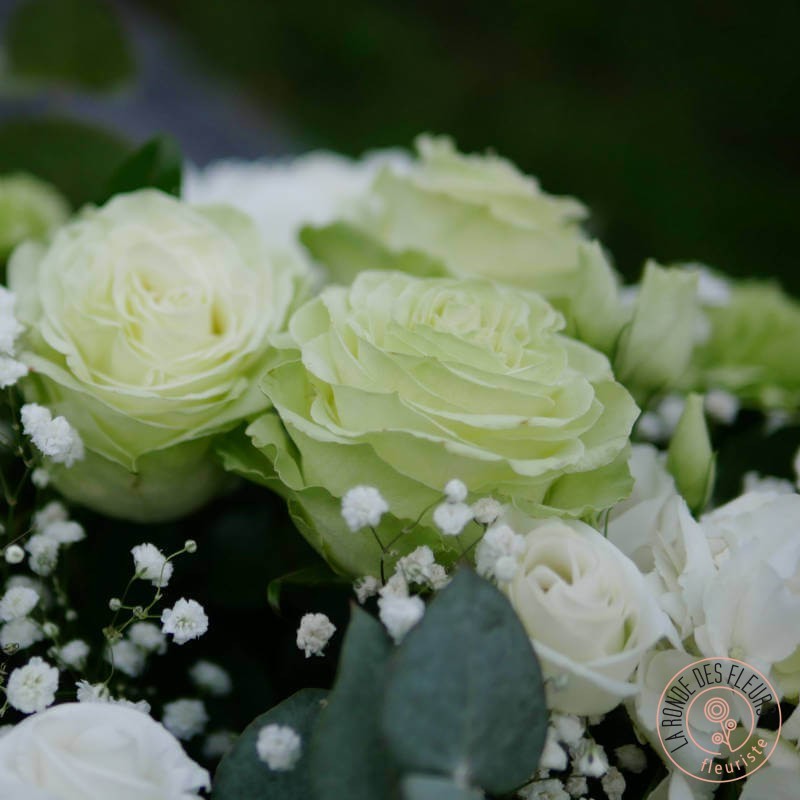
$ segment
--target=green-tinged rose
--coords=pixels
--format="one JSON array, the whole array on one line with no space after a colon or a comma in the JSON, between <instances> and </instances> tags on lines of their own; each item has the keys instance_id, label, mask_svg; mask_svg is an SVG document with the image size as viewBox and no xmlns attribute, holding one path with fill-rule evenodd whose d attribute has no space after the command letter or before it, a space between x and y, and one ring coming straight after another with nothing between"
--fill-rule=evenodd
<instances>
[{"instance_id":1,"label":"green-tinged rose","mask_svg":"<svg viewBox=\"0 0 800 800\"><path fill-rule=\"evenodd\" d=\"M796 410L800 403L800 303L783 292L776 284L754 282L731 286L728 302L704 309L710 329L707 340L695 350L689 384L698 390L725 389L748 403L766 408Z\"/></svg>"},{"instance_id":2,"label":"green-tinged rose","mask_svg":"<svg viewBox=\"0 0 800 800\"><path fill-rule=\"evenodd\" d=\"M269 352L269 337L285 325L300 277L294 266L265 256L261 239L247 217L227 207L192 207L153 189L116 197L101 208L88 208L57 232L49 246L27 243L16 250L9 265L10 287L18 294L17 314L28 329L22 357L33 371L25 386L26 396L63 415L80 433L88 455L69 470L52 465L55 483L69 498L111 515L144 521L174 518L198 507L220 488L226 478L211 453L210 438L269 405L257 384Z\"/></svg>"},{"instance_id":3,"label":"green-tinged rose","mask_svg":"<svg viewBox=\"0 0 800 800\"><path fill-rule=\"evenodd\" d=\"M521 173L512 163L495 155L462 155L448 138L422 136L417 139L418 159L408 166L383 168L347 220L321 229L304 231L303 241L317 259L329 268L333 281L347 283L362 269L389 268L427 275L439 274L460 277L484 277L541 293L565 315L569 332L608 352L624 322L618 305L617 278L597 245L590 245L580 226L587 215L584 205L572 198L551 196L542 191L535 179ZM586 294L593 296L595 305L590 308L585 303Z\"/></svg>"},{"instance_id":4,"label":"green-tinged rose","mask_svg":"<svg viewBox=\"0 0 800 800\"><path fill-rule=\"evenodd\" d=\"M423 279L396 272L362 272L349 288L330 286L292 315L284 347L274 357L261 385L278 412L265 414L246 429L255 449L234 438L222 445L228 467L277 488L287 496L294 517L309 540L337 569L354 575L377 574L380 551L370 532L349 533L339 511L340 498L355 485L376 486L390 505L378 531L384 543L394 539L400 529L442 498L443 487L453 477L465 482L474 498L490 494L529 512L589 516L625 497L632 485L627 465L629 433L639 410L626 390L614 380L606 356L562 334L563 317L539 295L478 280ZM447 557L459 551L433 529L430 508L413 534L402 536L394 547L404 552L423 542ZM479 532L473 523L464 534L467 545Z\"/></svg>"},{"instance_id":5,"label":"green-tinged rose","mask_svg":"<svg viewBox=\"0 0 800 800\"><path fill-rule=\"evenodd\" d=\"M28 239L41 239L66 221L69 214L69 205L59 192L51 185L31 175L20 173L0 176L0 261L4 260L18 244Z\"/></svg>"}]
</instances>

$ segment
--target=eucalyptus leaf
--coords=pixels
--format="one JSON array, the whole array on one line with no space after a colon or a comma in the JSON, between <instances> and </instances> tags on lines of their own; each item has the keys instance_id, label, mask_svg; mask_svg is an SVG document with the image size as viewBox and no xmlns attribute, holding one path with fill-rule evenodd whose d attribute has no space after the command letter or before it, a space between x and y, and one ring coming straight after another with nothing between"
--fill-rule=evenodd
<instances>
[{"instance_id":1,"label":"eucalyptus leaf","mask_svg":"<svg viewBox=\"0 0 800 800\"><path fill-rule=\"evenodd\" d=\"M117 194L129 192L148 187L156 188L173 195L179 197L181 192L182 168L182 156L177 142L171 137L163 135L152 138L133 153L119 166L109 180L106 192L107 199Z\"/></svg>"},{"instance_id":2,"label":"eucalyptus leaf","mask_svg":"<svg viewBox=\"0 0 800 800\"><path fill-rule=\"evenodd\" d=\"M316 727L311 747L311 764L313 796L319 799L342 798L349 800L388 800L395 795L397 777L381 734L380 723L388 661L393 650L393 646L380 623L363 610L354 606L351 621L344 641L338 676L327 705Z\"/></svg>"},{"instance_id":3,"label":"eucalyptus leaf","mask_svg":"<svg viewBox=\"0 0 800 800\"><path fill-rule=\"evenodd\" d=\"M11 74L27 80L43 80L70 84L93 90L108 90L116 87L130 78L134 71L134 61L121 23L112 5L104 0L22 0L14 10L8 22L5 44L8 68Z\"/></svg>"},{"instance_id":4,"label":"eucalyptus leaf","mask_svg":"<svg viewBox=\"0 0 800 800\"><path fill-rule=\"evenodd\" d=\"M412 775L404 778L402 785L402 794L403 800L482 800L484 794L479 790L460 786L447 778L424 775Z\"/></svg>"},{"instance_id":5,"label":"eucalyptus leaf","mask_svg":"<svg viewBox=\"0 0 800 800\"><path fill-rule=\"evenodd\" d=\"M547 716L541 672L531 644L508 600L491 584L465 568L431 603L422 622L408 634L396 655L387 687L382 727L392 753L404 771L445 775L460 785L477 785L492 793L503 794L524 783L536 769L545 739Z\"/></svg>"},{"instance_id":6,"label":"eucalyptus leaf","mask_svg":"<svg viewBox=\"0 0 800 800\"><path fill-rule=\"evenodd\" d=\"M310 790L308 774L309 741L328 692L318 689L303 689L256 719L247 727L229 752L222 760L214 777L211 800L308 800ZM291 727L301 737L303 750L300 759L293 769L284 771L274 771L257 756L256 743L260 730L267 724L277 724Z\"/></svg>"}]
</instances>

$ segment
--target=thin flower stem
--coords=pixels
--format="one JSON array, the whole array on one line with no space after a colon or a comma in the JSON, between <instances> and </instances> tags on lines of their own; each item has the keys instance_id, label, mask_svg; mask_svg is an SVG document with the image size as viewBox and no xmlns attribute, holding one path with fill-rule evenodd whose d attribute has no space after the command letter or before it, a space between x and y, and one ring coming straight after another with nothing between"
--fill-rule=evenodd
<instances>
[{"instance_id":1,"label":"thin flower stem","mask_svg":"<svg viewBox=\"0 0 800 800\"><path fill-rule=\"evenodd\" d=\"M387 549L382 542L377 532L373 526L370 526L370 530L372 531L373 535L381 550L380 573L382 585L386 585L385 572L385 557Z\"/></svg>"}]
</instances>

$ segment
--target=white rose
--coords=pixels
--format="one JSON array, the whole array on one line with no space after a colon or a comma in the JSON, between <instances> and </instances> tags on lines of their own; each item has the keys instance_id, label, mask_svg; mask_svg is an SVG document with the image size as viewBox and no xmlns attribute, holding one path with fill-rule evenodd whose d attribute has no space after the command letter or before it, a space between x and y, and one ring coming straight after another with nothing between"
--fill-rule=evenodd
<instances>
[{"instance_id":1,"label":"white rose","mask_svg":"<svg viewBox=\"0 0 800 800\"><path fill-rule=\"evenodd\" d=\"M578 521L548 520L538 523L527 535L516 575L504 588L532 640L548 681L548 706L560 711L582 715L601 714L613 709L621 699L636 693L636 686L628 682L641 656L672 628L635 564L597 531Z\"/></svg>"},{"instance_id":2,"label":"white rose","mask_svg":"<svg viewBox=\"0 0 800 800\"><path fill-rule=\"evenodd\" d=\"M52 480L63 494L109 515L149 521L178 517L202 505L227 479L210 452L211 436L230 429L269 405L257 385L270 352L270 337L284 326L304 272L291 259L268 255L252 221L235 209L222 206L195 208L150 188L116 197L100 208L86 208L56 233L49 246L27 243L16 250L9 264L9 284L17 294L18 316L28 327L21 358L32 370L24 386L26 396L65 418L80 433L87 457L70 469L53 468Z\"/></svg>"},{"instance_id":3,"label":"white rose","mask_svg":"<svg viewBox=\"0 0 800 800\"><path fill-rule=\"evenodd\" d=\"M62 704L26 719L0 739L0 796L5 800L154 800L200 800L200 789L208 789L211 784L208 773L187 757L177 741L159 724L142 712L107 703Z\"/></svg>"}]
</instances>

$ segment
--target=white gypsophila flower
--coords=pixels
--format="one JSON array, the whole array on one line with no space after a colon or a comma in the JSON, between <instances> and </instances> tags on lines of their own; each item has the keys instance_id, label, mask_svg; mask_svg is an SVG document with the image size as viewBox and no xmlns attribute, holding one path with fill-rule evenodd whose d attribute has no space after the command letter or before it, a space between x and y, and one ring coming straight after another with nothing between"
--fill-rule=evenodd
<instances>
[{"instance_id":1,"label":"white gypsophila flower","mask_svg":"<svg viewBox=\"0 0 800 800\"><path fill-rule=\"evenodd\" d=\"M25 556L25 551L19 545L13 544L5 548L4 553L4 557L7 563L13 565L21 563Z\"/></svg>"},{"instance_id":2,"label":"white gypsophila flower","mask_svg":"<svg viewBox=\"0 0 800 800\"><path fill-rule=\"evenodd\" d=\"M10 705L23 713L30 714L42 711L54 702L59 679L59 673L57 668L52 666L39 657L33 657L25 666L15 669L9 677L6 689L6 696Z\"/></svg>"},{"instance_id":3,"label":"white gypsophila flower","mask_svg":"<svg viewBox=\"0 0 800 800\"><path fill-rule=\"evenodd\" d=\"M483 497L476 501L472 506L472 510L474 518L478 523L485 525L491 525L499 518L503 510L503 505L491 497Z\"/></svg>"},{"instance_id":4,"label":"white gypsophila flower","mask_svg":"<svg viewBox=\"0 0 800 800\"><path fill-rule=\"evenodd\" d=\"M52 459L54 463L62 464L68 468L72 466L75 462L83 459L85 454L83 443L78 433L63 416L52 417L50 410L36 403L29 403L22 406L20 416L25 434L29 436L36 447L46 456Z\"/></svg>"},{"instance_id":5,"label":"white gypsophila flower","mask_svg":"<svg viewBox=\"0 0 800 800\"><path fill-rule=\"evenodd\" d=\"M571 748L576 748L582 741L586 728L582 719L576 715L570 714L564 714L555 712L551 714L550 723L559 741Z\"/></svg>"},{"instance_id":6,"label":"white gypsophila flower","mask_svg":"<svg viewBox=\"0 0 800 800\"><path fill-rule=\"evenodd\" d=\"M313 655L323 656L325 648L336 630L336 628L324 613L308 613L303 616L297 631L296 640L297 647L305 653L306 659Z\"/></svg>"},{"instance_id":7,"label":"white gypsophila flower","mask_svg":"<svg viewBox=\"0 0 800 800\"><path fill-rule=\"evenodd\" d=\"M563 783L560 779L550 778L552 779L538 780L523 789L520 793L524 800L570 800L570 796L566 791Z\"/></svg>"},{"instance_id":8,"label":"white gypsophila flower","mask_svg":"<svg viewBox=\"0 0 800 800\"><path fill-rule=\"evenodd\" d=\"M571 798L584 798L588 793L588 784L585 776L571 775L565 782L565 789Z\"/></svg>"},{"instance_id":9,"label":"white gypsophila flower","mask_svg":"<svg viewBox=\"0 0 800 800\"><path fill-rule=\"evenodd\" d=\"M352 532L356 532L366 527L376 527L380 522L381 518L390 508L378 489L370 486L356 486L348 491L341 500L341 513L348 527Z\"/></svg>"},{"instance_id":10,"label":"white gypsophila flower","mask_svg":"<svg viewBox=\"0 0 800 800\"><path fill-rule=\"evenodd\" d=\"M487 529L486 533L478 544L475 551L476 570L479 575L488 578L501 578L497 574L497 565L501 559L510 558L515 567L517 558L524 552L525 542L523 537L515 533L511 527L505 524L497 524ZM510 580L516 571L509 562L504 561L501 567L505 580ZM510 577L505 577L510 572Z\"/></svg>"},{"instance_id":11,"label":"white gypsophila flower","mask_svg":"<svg viewBox=\"0 0 800 800\"><path fill-rule=\"evenodd\" d=\"M7 648L12 646L16 646L20 649L26 649L45 638L40 625L28 617L17 619L4 624L0 629L0 648Z\"/></svg>"},{"instance_id":12,"label":"white gypsophila flower","mask_svg":"<svg viewBox=\"0 0 800 800\"><path fill-rule=\"evenodd\" d=\"M199 689L213 696L224 696L230 694L233 688L233 682L228 672L219 665L207 660L201 659L192 666L189 671L189 676L193 684Z\"/></svg>"},{"instance_id":13,"label":"white gypsophila flower","mask_svg":"<svg viewBox=\"0 0 800 800\"><path fill-rule=\"evenodd\" d=\"M464 503L455 503L445 502L436 507L433 514L433 520L435 524L444 535L453 536L460 534L463 529L473 518L473 513L471 507Z\"/></svg>"},{"instance_id":14,"label":"white gypsophila flower","mask_svg":"<svg viewBox=\"0 0 800 800\"><path fill-rule=\"evenodd\" d=\"M380 581L373 576L365 576L354 581L353 587L359 603L363 605L366 600L376 595L380 588Z\"/></svg>"},{"instance_id":15,"label":"white gypsophila flower","mask_svg":"<svg viewBox=\"0 0 800 800\"><path fill-rule=\"evenodd\" d=\"M605 775L601 779L601 785L606 794L608 800L621 800L626 787L626 782L624 777L620 771L615 767L610 767Z\"/></svg>"},{"instance_id":16,"label":"white gypsophila flower","mask_svg":"<svg viewBox=\"0 0 800 800\"><path fill-rule=\"evenodd\" d=\"M84 641L80 639L73 639L59 648L57 652L58 659L66 666L78 670L82 670L85 666L86 660L90 652L89 645Z\"/></svg>"},{"instance_id":17,"label":"white gypsophila flower","mask_svg":"<svg viewBox=\"0 0 800 800\"><path fill-rule=\"evenodd\" d=\"M140 580L149 580L156 588L162 588L167 585L173 573L173 565L156 546L150 543L143 543L132 548L131 552L133 556L135 573Z\"/></svg>"},{"instance_id":18,"label":"white gypsophila flower","mask_svg":"<svg viewBox=\"0 0 800 800\"><path fill-rule=\"evenodd\" d=\"M31 474L31 480L34 486L39 489L44 489L48 487L50 483L50 474L46 468L42 467L36 467Z\"/></svg>"},{"instance_id":19,"label":"white gypsophila flower","mask_svg":"<svg viewBox=\"0 0 800 800\"><path fill-rule=\"evenodd\" d=\"M380 619L395 643L399 643L409 631L413 627L421 620L425 612L425 603L419 596L400 597L392 595L384 595L378 601Z\"/></svg>"},{"instance_id":20,"label":"white gypsophila flower","mask_svg":"<svg viewBox=\"0 0 800 800\"><path fill-rule=\"evenodd\" d=\"M15 294L6 288L0 285L0 354L14 356L16 339L22 334L24 328L14 315L16 300Z\"/></svg>"},{"instance_id":21,"label":"white gypsophila flower","mask_svg":"<svg viewBox=\"0 0 800 800\"><path fill-rule=\"evenodd\" d=\"M208 715L204 704L201 700L184 698L173 701L164 705L161 723L174 735L181 740L189 740L203 732L208 722Z\"/></svg>"},{"instance_id":22,"label":"white gypsophila flower","mask_svg":"<svg viewBox=\"0 0 800 800\"><path fill-rule=\"evenodd\" d=\"M567 752L558 741L555 731L550 726L547 731L545 742L540 759L538 769L550 771L562 771L566 769L568 761Z\"/></svg>"},{"instance_id":23,"label":"white gypsophila flower","mask_svg":"<svg viewBox=\"0 0 800 800\"><path fill-rule=\"evenodd\" d=\"M643 749L637 745L633 744L627 744L616 748L614 751L617 763L621 769L634 774L640 774L647 768L647 758Z\"/></svg>"},{"instance_id":24,"label":"white gypsophila flower","mask_svg":"<svg viewBox=\"0 0 800 800\"><path fill-rule=\"evenodd\" d=\"M59 501L55 500L49 502L41 509L36 512L33 516L33 528L38 532L43 532L50 524L60 521L65 521L69 518L68 509Z\"/></svg>"},{"instance_id":25,"label":"white gypsophila flower","mask_svg":"<svg viewBox=\"0 0 800 800\"><path fill-rule=\"evenodd\" d=\"M130 641L125 639L122 639L108 646L105 655L106 660L113 665L115 669L130 677L136 677L141 674L144 669L146 662L146 655L143 651Z\"/></svg>"},{"instance_id":26,"label":"white gypsophila flower","mask_svg":"<svg viewBox=\"0 0 800 800\"><path fill-rule=\"evenodd\" d=\"M302 740L295 730L288 726L270 724L263 727L259 732L256 744L256 750L259 757L265 763L274 771L285 771L290 770L296 765L302 753Z\"/></svg>"},{"instance_id":27,"label":"white gypsophila flower","mask_svg":"<svg viewBox=\"0 0 800 800\"><path fill-rule=\"evenodd\" d=\"M144 621L140 621L131 625L127 635L130 641L146 653L151 653L162 654L166 652L167 646L165 635L159 627L153 623Z\"/></svg>"},{"instance_id":28,"label":"white gypsophila flower","mask_svg":"<svg viewBox=\"0 0 800 800\"><path fill-rule=\"evenodd\" d=\"M447 580L447 574L443 567L436 563L434 554L430 547L424 545L417 548L409 554L399 559L396 565L396 570L403 575L407 582L439 589Z\"/></svg>"},{"instance_id":29,"label":"white gypsophila flower","mask_svg":"<svg viewBox=\"0 0 800 800\"><path fill-rule=\"evenodd\" d=\"M172 635L175 643L181 645L193 639L201 637L208 629L208 618L202 606L194 600L181 598L174 604L173 608L163 610L161 620L164 634Z\"/></svg>"},{"instance_id":30,"label":"white gypsophila flower","mask_svg":"<svg viewBox=\"0 0 800 800\"><path fill-rule=\"evenodd\" d=\"M724 390L715 389L708 392L705 396L704 400L705 410L711 418L726 425L731 425L736 420L740 407L740 402L736 396Z\"/></svg>"},{"instance_id":31,"label":"white gypsophila flower","mask_svg":"<svg viewBox=\"0 0 800 800\"><path fill-rule=\"evenodd\" d=\"M599 778L607 773L609 769L609 765L607 757L602 747L591 739L585 739L578 746L574 755L573 762L574 771L578 774L593 778Z\"/></svg>"},{"instance_id":32,"label":"white gypsophila flower","mask_svg":"<svg viewBox=\"0 0 800 800\"><path fill-rule=\"evenodd\" d=\"M462 503L467 500L468 490L466 485L463 481L453 478L444 486L444 492L447 502L452 503Z\"/></svg>"},{"instance_id":33,"label":"white gypsophila flower","mask_svg":"<svg viewBox=\"0 0 800 800\"><path fill-rule=\"evenodd\" d=\"M447 586L451 579L446 570L442 565L436 563L430 566L428 581L428 585L435 591L439 591Z\"/></svg>"},{"instance_id":34,"label":"white gypsophila flower","mask_svg":"<svg viewBox=\"0 0 800 800\"><path fill-rule=\"evenodd\" d=\"M29 372L26 365L12 358L5 356L0 356L0 389L8 388L14 385Z\"/></svg>"},{"instance_id":35,"label":"white gypsophila flower","mask_svg":"<svg viewBox=\"0 0 800 800\"><path fill-rule=\"evenodd\" d=\"M795 486L791 481L768 475L763 475L753 469L744 474L742 482L742 495L753 492L783 494L794 494L796 490Z\"/></svg>"},{"instance_id":36,"label":"white gypsophila flower","mask_svg":"<svg viewBox=\"0 0 800 800\"><path fill-rule=\"evenodd\" d=\"M38 575L43 576L47 576L51 574L55 568L57 563L59 550L59 545L58 541L41 533L30 536L24 548L30 553L29 564L32 571Z\"/></svg>"},{"instance_id":37,"label":"white gypsophila flower","mask_svg":"<svg viewBox=\"0 0 800 800\"><path fill-rule=\"evenodd\" d=\"M395 572L395 574L388 580L384 586L380 588L378 594L382 597L409 597L408 584L404 576L401 572Z\"/></svg>"},{"instance_id":38,"label":"white gypsophila flower","mask_svg":"<svg viewBox=\"0 0 800 800\"><path fill-rule=\"evenodd\" d=\"M110 698L110 693L106 684L100 683L92 684L85 680L79 680L76 684L76 695L77 701L82 703L91 702L109 702Z\"/></svg>"},{"instance_id":39,"label":"white gypsophila flower","mask_svg":"<svg viewBox=\"0 0 800 800\"><path fill-rule=\"evenodd\" d=\"M519 567L519 563L517 558L513 556L503 556L497 560L494 566L494 575L498 583L509 583L515 576Z\"/></svg>"},{"instance_id":40,"label":"white gypsophila flower","mask_svg":"<svg viewBox=\"0 0 800 800\"><path fill-rule=\"evenodd\" d=\"M70 520L59 520L48 523L42 531L43 535L55 540L60 545L68 545L76 543L86 538L86 534L84 528L77 522Z\"/></svg>"},{"instance_id":41,"label":"white gypsophila flower","mask_svg":"<svg viewBox=\"0 0 800 800\"><path fill-rule=\"evenodd\" d=\"M18 586L8 589L0 600L0 619L6 622L21 618L27 616L35 607L38 603L40 599L39 593L29 587Z\"/></svg>"},{"instance_id":42,"label":"white gypsophila flower","mask_svg":"<svg viewBox=\"0 0 800 800\"><path fill-rule=\"evenodd\" d=\"M238 738L238 735L233 731L227 730L213 731L205 738L202 749L202 753L205 758L212 761L220 759L230 751Z\"/></svg>"}]
</instances>

